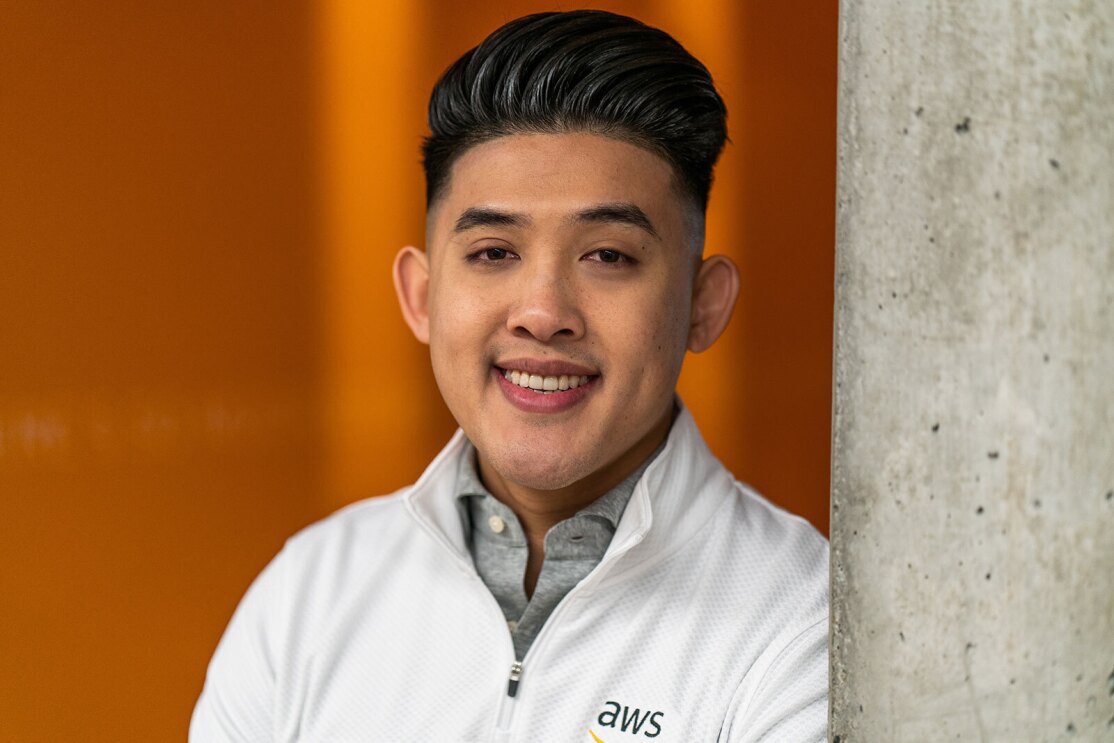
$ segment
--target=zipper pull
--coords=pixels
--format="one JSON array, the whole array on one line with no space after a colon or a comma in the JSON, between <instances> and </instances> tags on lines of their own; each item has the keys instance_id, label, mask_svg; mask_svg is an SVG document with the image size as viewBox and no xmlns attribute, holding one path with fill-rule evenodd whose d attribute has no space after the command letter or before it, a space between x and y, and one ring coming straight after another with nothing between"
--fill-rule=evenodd
<instances>
[{"instance_id":1,"label":"zipper pull","mask_svg":"<svg viewBox=\"0 0 1114 743\"><path fill-rule=\"evenodd\" d=\"M508 697L515 698L522 672L522 664L517 661L512 664L507 691Z\"/></svg>"}]
</instances>

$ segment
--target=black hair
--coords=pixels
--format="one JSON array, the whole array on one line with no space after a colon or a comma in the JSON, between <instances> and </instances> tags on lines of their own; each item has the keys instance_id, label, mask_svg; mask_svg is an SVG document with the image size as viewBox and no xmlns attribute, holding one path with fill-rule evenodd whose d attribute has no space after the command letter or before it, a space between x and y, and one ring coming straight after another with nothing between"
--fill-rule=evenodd
<instances>
[{"instance_id":1,"label":"black hair","mask_svg":"<svg viewBox=\"0 0 1114 743\"><path fill-rule=\"evenodd\" d=\"M509 134L585 131L624 140L658 154L673 166L680 188L702 212L706 209L714 165L726 141L726 109L706 67L669 35L632 18L603 11L583 10L529 15L505 24L449 67L432 90L429 106L430 133L422 145L428 207L436 201L445 187L453 163L470 147Z\"/></svg>"}]
</instances>

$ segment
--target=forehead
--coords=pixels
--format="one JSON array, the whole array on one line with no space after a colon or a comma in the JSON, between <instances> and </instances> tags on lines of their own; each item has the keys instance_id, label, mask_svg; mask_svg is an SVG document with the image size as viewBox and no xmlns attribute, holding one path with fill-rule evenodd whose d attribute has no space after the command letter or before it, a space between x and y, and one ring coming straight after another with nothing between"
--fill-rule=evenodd
<instances>
[{"instance_id":1,"label":"forehead","mask_svg":"<svg viewBox=\"0 0 1114 743\"><path fill-rule=\"evenodd\" d=\"M658 155L627 142L593 134L577 132L554 134L520 134L504 136L469 148L453 165L444 195L431 208L429 219L432 231L444 235L466 209L489 208L526 214L535 222L560 218L602 204L633 204L649 215L664 240L681 239L684 231L686 202L679 194L672 166Z\"/></svg>"}]
</instances>

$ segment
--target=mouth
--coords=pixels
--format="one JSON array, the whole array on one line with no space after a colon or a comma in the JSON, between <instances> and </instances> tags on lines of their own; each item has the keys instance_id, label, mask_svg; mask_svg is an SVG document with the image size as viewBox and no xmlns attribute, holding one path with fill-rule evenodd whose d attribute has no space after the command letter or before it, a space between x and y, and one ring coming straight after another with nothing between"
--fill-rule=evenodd
<instances>
[{"instance_id":1,"label":"mouth","mask_svg":"<svg viewBox=\"0 0 1114 743\"><path fill-rule=\"evenodd\" d=\"M600 375L591 373L593 369L563 362L519 360L504 362L505 366L494 365L491 370L492 378L497 381L505 399L515 407L524 412L549 414L570 411L584 402L598 387Z\"/></svg>"},{"instance_id":2,"label":"mouth","mask_svg":"<svg viewBox=\"0 0 1114 743\"><path fill-rule=\"evenodd\" d=\"M505 369L497 367L505 379L526 390L542 394L552 394L578 388L595 379L598 375L565 374L555 375L543 375L517 369Z\"/></svg>"}]
</instances>

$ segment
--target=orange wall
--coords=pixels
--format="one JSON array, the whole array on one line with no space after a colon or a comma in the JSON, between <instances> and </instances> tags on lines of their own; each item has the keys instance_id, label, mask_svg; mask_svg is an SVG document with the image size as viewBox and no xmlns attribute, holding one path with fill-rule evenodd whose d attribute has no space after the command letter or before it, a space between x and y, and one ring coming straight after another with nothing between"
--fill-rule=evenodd
<instances>
[{"instance_id":1,"label":"orange wall","mask_svg":"<svg viewBox=\"0 0 1114 743\"><path fill-rule=\"evenodd\" d=\"M453 429L428 372L425 348L410 339L395 308L387 269L399 245L422 242L422 186L417 156L427 92L443 67L503 20L548 6L529 1L485 3L334 0L316 3L0 3L0 563L0 741L181 740L212 647L246 584L293 530L350 500L399 487L413 479ZM666 26L711 67L728 101L732 142L723 159L710 215L709 248L733 255L743 270L743 293L735 323L717 348L688 362L681 389L715 451L742 477L826 530L834 193L835 3L702 1L631 2L597 3Z\"/></svg>"},{"instance_id":2,"label":"orange wall","mask_svg":"<svg viewBox=\"0 0 1114 743\"><path fill-rule=\"evenodd\" d=\"M0 465L0 741L168 741L181 739L213 644L244 586L291 530L321 513L321 290L314 202L312 75L308 9L290 4L281 15L230 3L20 3L0 4Z\"/></svg>"}]
</instances>

